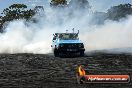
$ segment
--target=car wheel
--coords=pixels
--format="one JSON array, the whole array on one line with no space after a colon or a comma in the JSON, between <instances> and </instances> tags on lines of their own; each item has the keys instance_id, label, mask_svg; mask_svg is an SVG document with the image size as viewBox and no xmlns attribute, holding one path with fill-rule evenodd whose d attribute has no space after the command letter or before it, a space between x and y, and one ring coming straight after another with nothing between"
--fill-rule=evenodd
<instances>
[{"instance_id":1,"label":"car wheel","mask_svg":"<svg viewBox=\"0 0 132 88\"><path fill-rule=\"evenodd\" d=\"M59 56L59 52L56 50L54 50L54 56L57 57Z\"/></svg>"},{"instance_id":2,"label":"car wheel","mask_svg":"<svg viewBox=\"0 0 132 88\"><path fill-rule=\"evenodd\" d=\"M84 56L84 51L81 51L80 54L80 56Z\"/></svg>"}]
</instances>

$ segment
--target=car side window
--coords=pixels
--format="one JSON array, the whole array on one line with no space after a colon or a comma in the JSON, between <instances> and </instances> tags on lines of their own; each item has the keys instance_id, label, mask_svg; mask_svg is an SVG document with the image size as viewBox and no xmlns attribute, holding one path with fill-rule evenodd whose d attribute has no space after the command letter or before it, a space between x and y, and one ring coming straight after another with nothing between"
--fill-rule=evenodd
<instances>
[{"instance_id":1,"label":"car side window","mask_svg":"<svg viewBox=\"0 0 132 88\"><path fill-rule=\"evenodd\" d=\"M53 39L54 40L56 40L55 36Z\"/></svg>"},{"instance_id":2,"label":"car side window","mask_svg":"<svg viewBox=\"0 0 132 88\"><path fill-rule=\"evenodd\" d=\"M53 40L56 40L56 37L53 37Z\"/></svg>"}]
</instances>

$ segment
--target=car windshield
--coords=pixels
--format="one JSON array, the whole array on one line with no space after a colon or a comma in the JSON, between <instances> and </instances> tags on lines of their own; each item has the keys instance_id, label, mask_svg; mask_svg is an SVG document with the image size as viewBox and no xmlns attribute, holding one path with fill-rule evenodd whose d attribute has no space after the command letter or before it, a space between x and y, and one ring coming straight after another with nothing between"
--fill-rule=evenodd
<instances>
[{"instance_id":1,"label":"car windshield","mask_svg":"<svg viewBox=\"0 0 132 88\"><path fill-rule=\"evenodd\" d=\"M78 34L74 33L66 33L62 34L59 34L59 38L62 40L74 40L78 39Z\"/></svg>"}]
</instances>

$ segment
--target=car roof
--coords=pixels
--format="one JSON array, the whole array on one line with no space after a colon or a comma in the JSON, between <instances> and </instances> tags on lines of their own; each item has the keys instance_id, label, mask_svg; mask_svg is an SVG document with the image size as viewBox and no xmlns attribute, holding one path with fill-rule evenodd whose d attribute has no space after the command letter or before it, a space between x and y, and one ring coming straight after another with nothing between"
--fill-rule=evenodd
<instances>
[{"instance_id":1,"label":"car roof","mask_svg":"<svg viewBox=\"0 0 132 88\"><path fill-rule=\"evenodd\" d=\"M78 34L76 33L54 33L57 34Z\"/></svg>"}]
</instances>

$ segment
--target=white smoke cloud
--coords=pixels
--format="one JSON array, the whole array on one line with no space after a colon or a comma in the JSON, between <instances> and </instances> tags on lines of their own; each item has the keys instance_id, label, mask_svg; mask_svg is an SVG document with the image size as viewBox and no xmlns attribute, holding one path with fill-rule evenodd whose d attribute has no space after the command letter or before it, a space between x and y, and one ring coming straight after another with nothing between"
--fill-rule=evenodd
<instances>
[{"instance_id":1,"label":"white smoke cloud","mask_svg":"<svg viewBox=\"0 0 132 88\"><path fill-rule=\"evenodd\" d=\"M49 30L40 30L39 27L30 27L30 26L28 27L26 26L24 21L20 20L21 21L14 21L10 23L9 24L7 28L6 27L6 31L5 33L0 35L0 53L48 53L50 50L50 44L49 37L52 35L47 31ZM48 33L49 35L49 36L47 35ZM39 29L36 29L37 28Z\"/></svg>"},{"instance_id":2,"label":"white smoke cloud","mask_svg":"<svg viewBox=\"0 0 132 88\"><path fill-rule=\"evenodd\" d=\"M86 31L84 35L83 33L82 39L85 41L87 49L88 50L104 50L119 48L123 48L132 47L132 43L131 39L132 35L132 16L129 16L127 19L123 20L119 21L121 22L109 21L105 21L107 22L103 25L94 27L95 28L91 27L90 29L93 31L87 32ZM92 28L94 29L92 30L91 28Z\"/></svg>"}]
</instances>

